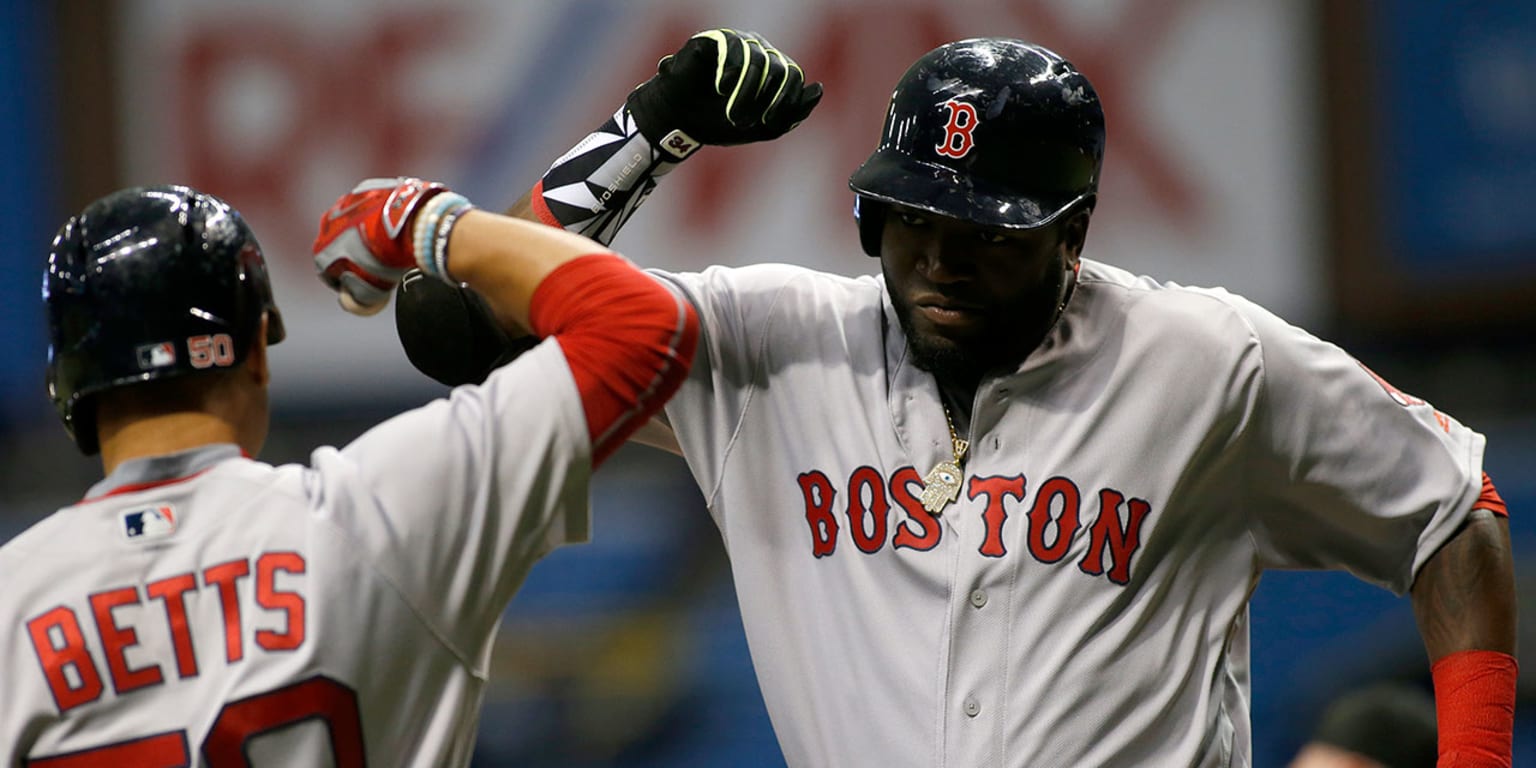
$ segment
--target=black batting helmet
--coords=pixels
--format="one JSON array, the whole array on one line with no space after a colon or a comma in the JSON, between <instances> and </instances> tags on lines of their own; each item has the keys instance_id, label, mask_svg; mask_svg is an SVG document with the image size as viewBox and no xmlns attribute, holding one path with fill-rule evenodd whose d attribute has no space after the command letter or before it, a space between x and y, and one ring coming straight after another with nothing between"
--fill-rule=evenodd
<instances>
[{"instance_id":1,"label":"black batting helmet","mask_svg":"<svg viewBox=\"0 0 1536 768\"><path fill-rule=\"evenodd\" d=\"M98 199L64 224L53 241L43 285L49 328L47 384L49 394L75 444L88 456L99 451L92 395L108 389L237 365L243 361L257 334L263 313L268 313L267 343L277 343L285 336L261 250L245 220L224 201L181 185L127 188Z\"/></svg>"},{"instance_id":2,"label":"black batting helmet","mask_svg":"<svg viewBox=\"0 0 1536 768\"><path fill-rule=\"evenodd\" d=\"M862 244L868 254L878 256L885 204L896 203L985 226L1022 230L1047 225L1078 204L1093 204L1105 147L1104 118L1098 96L1087 78L1061 56L1041 46L1006 38L977 38L948 43L922 56L906 71L893 92L879 147L851 177Z\"/></svg>"}]
</instances>

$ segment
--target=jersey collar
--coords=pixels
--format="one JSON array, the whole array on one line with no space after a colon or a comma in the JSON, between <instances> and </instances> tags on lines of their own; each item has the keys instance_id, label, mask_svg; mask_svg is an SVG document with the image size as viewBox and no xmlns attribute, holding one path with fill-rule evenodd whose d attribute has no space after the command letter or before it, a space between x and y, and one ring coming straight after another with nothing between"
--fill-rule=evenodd
<instances>
[{"instance_id":1,"label":"jersey collar","mask_svg":"<svg viewBox=\"0 0 1536 768\"><path fill-rule=\"evenodd\" d=\"M235 444L212 444L169 454L131 459L120 463L111 474L91 487L83 501L88 502L107 496L147 489L181 481L196 475L223 461L241 457L244 453Z\"/></svg>"}]
</instances>

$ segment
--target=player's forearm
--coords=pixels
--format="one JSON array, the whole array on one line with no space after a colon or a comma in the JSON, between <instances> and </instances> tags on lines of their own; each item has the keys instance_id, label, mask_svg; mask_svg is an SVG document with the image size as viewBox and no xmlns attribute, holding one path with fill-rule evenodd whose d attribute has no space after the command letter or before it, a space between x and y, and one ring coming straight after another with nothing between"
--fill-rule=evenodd
<instances>
[{"instance_id":1,"label":"player's forearm","mask_svg":"<svg viewBox=\"0 0 1536 768\"><path fill-rule=\"evenodd\" d=\"M609 119L556 160L528 195L508 209L508 214L567 229L608 245L661 178L703 146L742 144L775 139L797 126L818 104L823 91L819 83L806 84L800 65L755 33L723 28L699 32L659 63L655 76L635 87Z\"/></svg>"},{"instance_id":2,"label":"player's forearm","mask_svg":"<svg viewBox=\"0 0 1536 768\"><path fill-rule=\"evenodd\" d=\"M562 265L581 256L612 252L590 239L528 221L483 211L472 211L462 216L452 231L448 245L448 270L453 279L466 283L485 298L503 327L530 328L529 308L534 292L545 277Z\"/></svg>"},{"instance_id":3,"label":"player's forearm","mask_svg":"<svg viewBox=\"0 0 1536 768\"><path fill-rule=\"evenodd\" d=\"M595 130L554 161L532 189L506 210L507 217L540 223L588 237L606 246L645 200L659 179L703 145L734 145L776 139L805 120L823 94L819 83L806 84L800 67L758 35L737 30L717 29L694 34L674 55L665 58L654 76L629 93L623 105ZM475 341L499 335L488 330L493 322L512 336L521 335L520 315L499 309L494 318L464 289L408 291L409 278L402 285L396 328L414 366L448 386L482 381L487 372L519 353L523 340L485 344ZM330 278L342 288L362 293L372 307L383 306L377 284L392 285L386 280L342 285L340 276ZM454 279L471 281L457 269L448 270Z\"/></svg>"},{"instance_id":4,"label":"player's forearm","mask_svg":"<svg viewBox=\"0 0 1536 768\"><path fill-rule=\"evenodd\" d=\"M527 220L483 212L470 212L457 223L448 243L447 272L482 295L503 327L515 326L530 329L536 336L557 336L577 387L591 438L593 467L598 466L662 407L686 377L697 344L698 320L691 305L614 253L584 237Z\"/></svg>"},{"instance_id":5,"label":"player's forearm","mask_svg":"<svg viewBox=\"0 0 1536 768\"><path fill-rule=\"evenodd\" d=\"M1516 615L1512 559L1506 519L1488 509L1476 508L1465 526L1422 567L1411 593L1421 633L1430 657L1435 696L1440 765L1473 768L1509 768L1512 764L1513 716L1518 665L1515 659ZM1485 496L1497 497L1485 477Z\"/></svg>"},{"instance_id":6,"label":"player's forearm","mask_svg":"<svg viewBox=\"0 0 1536 768\"><path fill-rule=\"evenodd\" d=\"M595 131L583 138L553 163L533 188L508 211L510 215L556 227L609 244L662 178L687 157L687 152L672 153L643 134L626 105L621 107ZM688 152L698 149L694 143L688 147Z\"/></svg>"},{"instance_id":7,"label":"player's forearm","mask_svg":"<svg viewBox=\"0 0 1536 768\"><path fill-rule=\"evenodd\" d=\"M1468 523L1422 567L1412 590L1412 600L1420 631L1431 661L1465 650L1486 650L1514 654L1516 639L1516 607L1511 547L1506 520L1486 510L1474 510Z\"/></svg>"}]
</instances>

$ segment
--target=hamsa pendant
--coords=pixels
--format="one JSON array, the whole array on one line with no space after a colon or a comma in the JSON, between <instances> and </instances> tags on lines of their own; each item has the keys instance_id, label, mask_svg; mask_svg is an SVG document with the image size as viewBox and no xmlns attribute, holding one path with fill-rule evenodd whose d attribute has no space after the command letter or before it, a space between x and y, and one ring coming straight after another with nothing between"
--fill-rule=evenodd
<instances>
[{"instance_id":1,"label":"hamsa pendant","mask_svg":"<svg viewBox=\"0 0 1536 768\"><path fill-rule=\"evenodd\" d=\"M924 487L920 497L923 507L932 514L939 515L946 506L957 499L960 491L962 474L960 469L953 461L942 461L931 469L923 479Z\"/></svg>"}]
</instances>

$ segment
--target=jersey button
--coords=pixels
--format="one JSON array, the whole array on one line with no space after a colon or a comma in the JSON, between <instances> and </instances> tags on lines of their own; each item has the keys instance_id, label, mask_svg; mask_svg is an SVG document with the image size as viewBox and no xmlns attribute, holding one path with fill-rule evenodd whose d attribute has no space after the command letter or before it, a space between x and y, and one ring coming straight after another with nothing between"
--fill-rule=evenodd
<instances>
[{"instance_id":1,"label":"jersey button","mask_svg":"<svg viewBox=\"0 0 1536 768\"><path fill-rule=\"evenodd\" d=\"M982 589L976 589L970 595L970 602L974 607L979 609L985 606L988 600L987 594Z\"/></svg>"},{"instance_id":2,"label":"jersey button","mask_svg":"<svg viewBox=\"0 0 1536 768\"><path fill-rule=\"evenodd\" d=\"M974 698L968 697L964 703L964 710L967 715L968 716L973 718L979 715L981 707L978 701Z\"/></svg>"}]
</instances>

